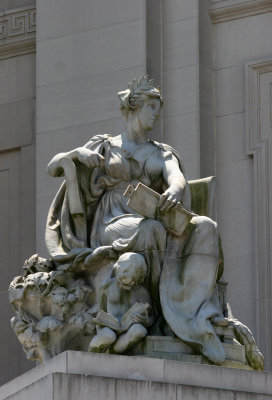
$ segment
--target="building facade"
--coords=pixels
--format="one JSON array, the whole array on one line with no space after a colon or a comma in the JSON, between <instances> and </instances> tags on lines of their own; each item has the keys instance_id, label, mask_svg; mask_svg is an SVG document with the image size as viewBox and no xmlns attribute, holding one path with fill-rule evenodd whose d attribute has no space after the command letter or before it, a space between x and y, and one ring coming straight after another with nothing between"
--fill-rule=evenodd
<instances>
[{"instance_id":1,"label":"building facade","mask_svg":"<svg viewBox=\"0 0 272 400\"><path fill-rule=\"evenodd\" d=\"M32 366L25 357L9 324L12 313L8 300L7 288L14 276L20 274L24 260L34 253L45 256L44 231L48 209L61 180L46 176L46 166L54 154L80 146L97 133L118 134L124 127L116 93L127 87L128 81L147 73L161 85L164 102L162 118L151 138L170 144L181 153L189 180L214 175L218 178L217 197L217 218L222 238L225 261L224 279L228 284L228 298L234 315L251 328L266 359L266 369L272 369L272 321L271 300L272 278L272 87L272 0L110 0L46 0L3 0L0 5L0 216L2 228L0 234L1 290L0 313L2 317L0 356L0 383L4 383Z\"/></svg>"}]
</instances>

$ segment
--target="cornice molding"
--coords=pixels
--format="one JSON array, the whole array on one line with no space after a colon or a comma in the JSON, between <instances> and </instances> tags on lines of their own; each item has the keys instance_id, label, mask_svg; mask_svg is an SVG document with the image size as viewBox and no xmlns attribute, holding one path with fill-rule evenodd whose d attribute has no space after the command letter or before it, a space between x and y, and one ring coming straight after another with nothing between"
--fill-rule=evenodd
<instances>
[{"instance_id":1,"label":"cornice molding","mask_svg":"<svg viewBox=\"0 0 272 400\"><path fill-rule=\"evenodd\" d=\"M0 13L0 59L2 59L35 52L36 50L36 8L32 6L20 8L10 10Z\"/></svg>"},{"instance_id":2,"label":"cornice molding","mask_svg":"<svg viewBox=\"0 0 272 400\"><path fill-rule=\"evenodd\" d=\"M230 20L241 18L263 13L272 12L272 0L211 0L210 13L211 18L213 23L218 23Z\"/></svg>"}]
</instances>

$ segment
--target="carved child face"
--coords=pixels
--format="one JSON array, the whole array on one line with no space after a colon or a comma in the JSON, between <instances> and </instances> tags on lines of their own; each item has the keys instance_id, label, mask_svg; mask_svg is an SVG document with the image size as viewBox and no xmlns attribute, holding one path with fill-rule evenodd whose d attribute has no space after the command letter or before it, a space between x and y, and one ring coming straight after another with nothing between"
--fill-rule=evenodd
<instances>
[{"instance_id":1,"label":"carved child face","mask_svg":"<svg viewBox=\"0 0 272 400\"><path fill-rule=\"evenodd\" d=\"M142 107L138 110L137 111L137 115L138 121L142 129L146 131L151 130L154 128L155 122L159 119L160 115L161 106L160 99L158 98L153 98L151 97L144 100Z\"/></svg>"},{"instance_id":2,"label":"carved child face","mask_svg":"<svg viewBox=\"0 0 272 400\"><path fill-rule=\"evenodd\" d=\"M145 277L146 273L146 266L145 261L140 259L141 255L138 259L135 256L133 260L129 257L124 258L120 258L116 264L116 279L119 285L122 289L129 290L133 287L138 285L142 283Z\"/></svg>"}]
</instances>

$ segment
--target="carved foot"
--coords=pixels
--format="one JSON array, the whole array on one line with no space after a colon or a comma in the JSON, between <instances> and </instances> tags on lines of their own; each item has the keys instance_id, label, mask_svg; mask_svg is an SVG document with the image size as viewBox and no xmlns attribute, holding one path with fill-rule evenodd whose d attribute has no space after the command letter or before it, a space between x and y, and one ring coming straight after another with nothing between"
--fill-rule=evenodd
<instances>
[{"instance_id":1,"label":"carved foot","mask_svg":"<svg viewBox=\"0 0 272 400\"><path fill-rule=\"evenodd\" d=\"M133 324L126 333L120 335L113 347L113 353L118 354L122 354L126 353L133 347L144 339L147 335L147 330L143 325L139 324Z\"/></svg>"}]
</instances>

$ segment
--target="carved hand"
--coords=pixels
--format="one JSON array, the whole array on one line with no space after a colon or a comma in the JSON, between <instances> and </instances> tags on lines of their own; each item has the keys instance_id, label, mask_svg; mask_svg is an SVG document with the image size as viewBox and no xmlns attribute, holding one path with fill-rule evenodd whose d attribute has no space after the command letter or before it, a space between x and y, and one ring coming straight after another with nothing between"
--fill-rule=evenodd
<instances>
[{"instance_id":1,"label":"carved hand","mask_svg":"<svg viewBox=\"0 0 272 400\"><path fill-rule=\"evenodd\" d=\"M105 161L105 158L101 155L84 147L81 147L77 149L77 158L79 162L83 163L86 167L91 168L96 167L103 166Z\"/></svg>"},{"instance_id":2,"label":"carved hand","mask_svg":"<svg viewBox=\"0 0 272 400\"><path fill-rule=\"evenodd\" d=\"M182 192L183 192L179 187L173 186L171 186L161 195L158 206L159 207L161 211L165 211L169 210L173 208L179 204L182 198Z\"/></svg>"},{"instance_id":3,"label":"carved hand","mask_svg":"<svg viewBox=\"0 0 272 400\"><path fill-rule=\"evenodd\" d=\"M132 319L134 323L138 323L141 324L145 326L149 325L149 317L147 312L143 313L145 314L137 313L136 312L132 314Z\"/></svg>"}]
</instances>

